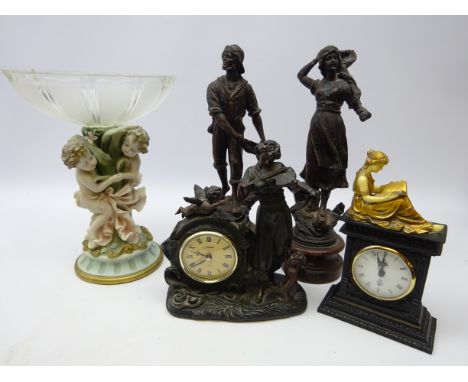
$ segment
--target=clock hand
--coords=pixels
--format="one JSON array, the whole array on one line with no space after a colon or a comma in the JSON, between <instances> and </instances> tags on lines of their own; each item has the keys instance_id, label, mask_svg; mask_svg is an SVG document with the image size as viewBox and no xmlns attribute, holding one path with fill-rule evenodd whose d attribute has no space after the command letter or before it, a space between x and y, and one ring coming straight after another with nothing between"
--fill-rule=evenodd
<instances>
[{"instance_id":1,"label":"clock hand","mask_svg":"<svg viewBox=\"0 0 468 382\"><path fill-rule=\"evenodd\" d=\"M194 252L195 255L204 257L207 260L212 260L213 257L212 254L208 253L209 254L204 254L200 252L196 252L198 251Z\"/></svg>"},{"instance_id":2,"label":"clock hand","mask_svg":"<svg viewBox=\"0 0 468 382\"><path fill-rule=\"evenodd\" d=\"M199 262L191 265L193 267L195 267L207 261L207 259L204 259Z\"/></svg>"},{"instance_id":3,"label":"clock hand","mask_svg":"<svg viewBox=\"0 0 468 382\"><path fill-rule=\"evenodd\" d=\"M377 256L378 274L379 277L384 277L385 275L384 265L385 266L389 264L385 263L385 258L386 254L384 254L384 256L382 260L381 261L378 255Z\"/></svg>"}]
</instances>

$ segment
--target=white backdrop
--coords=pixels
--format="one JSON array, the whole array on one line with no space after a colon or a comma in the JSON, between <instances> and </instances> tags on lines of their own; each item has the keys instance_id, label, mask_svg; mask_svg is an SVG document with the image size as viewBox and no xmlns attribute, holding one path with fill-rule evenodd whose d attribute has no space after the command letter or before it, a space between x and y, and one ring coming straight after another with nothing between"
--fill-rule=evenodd
<instances>
[{"instance_id":1,"label":"white backdrop","mask_svg":"<svg viewBox=\"0 0 468 382\"><path fill-rule=\"evenodd\" d=\"M0 80L1 175L0 266L0 364L332 364L418 364L468 364L468 310L465 296L468 246L464 240L463 219L467 212L466 197L468 162L466 158L468 66L468 23L465 17L72 17L0 17L0 69L68 70L177 75L173 90L157 111L135 122L144 126L151 135L150 152L142 158L142 171L148 196L146 208L135 216L137 222L150 228L159 243L168 237L179 217L173 215L195 183L205 186L219 182L212 166L210 135L205 131L210 122L205 97L206 85L221 74L221 52L226 44L238 43L245 51L245 78L255 87L267 136L282 143L283 162L300 171L304 163L306 138L311 117L315 109L315 99L296 79L297 71L327 44L357 51L358 59L350 69L362 91L362 102L374 115L364 124L344 105L342 114L347 128L349 151L348 179L351 183L369 148L385 150L391 162L375 179L379 183L403 178L408 181L410 197L418 211L428 219L449 225L448 239L441 258L433 258L423 302L438 320L434 352L432 356L315 312L330 285L305 285L309 304L306 313L295 318L261 323L239 324L188 321L174 318L165 310L166 285L162 274L168 260L155 273L142 280L121 286L99 286L82 282L72 272L90 216L88 211L75 207L72 196L77 187L74 176L60 161L61 146L80 128L39 113L16 93L5 78ZM342 201L349 205L353 193L349 189L333 191L330 206ZM255 130L246 116L247 137L257 139ZM254 157L244 156L245 167L254 163ZM310 75L320 76L316 67Z\"/></svg>"}]
</instances>

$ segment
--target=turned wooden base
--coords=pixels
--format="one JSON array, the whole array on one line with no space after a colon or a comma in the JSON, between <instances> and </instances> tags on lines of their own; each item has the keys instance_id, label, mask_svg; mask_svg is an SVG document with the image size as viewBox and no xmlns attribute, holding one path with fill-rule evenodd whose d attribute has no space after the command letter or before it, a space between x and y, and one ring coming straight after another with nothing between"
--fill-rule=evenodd
<instances>
[{"instance_id":1,"label":"turned wooden base","mask_svg":"<svg viewBox=\"0 0 468 382\"><path fill-rule=\"evenodd\" d=\"M339 253L344 247L344 240L338 235L335 243L329 246L319 247L308 247L293 241L291 248L291 253L301 253L306 257L307 263L301 267L298 273L298 281L315 284L320 284L333 282L341 276L343 261Z\"/></svg>"}]
</instances>

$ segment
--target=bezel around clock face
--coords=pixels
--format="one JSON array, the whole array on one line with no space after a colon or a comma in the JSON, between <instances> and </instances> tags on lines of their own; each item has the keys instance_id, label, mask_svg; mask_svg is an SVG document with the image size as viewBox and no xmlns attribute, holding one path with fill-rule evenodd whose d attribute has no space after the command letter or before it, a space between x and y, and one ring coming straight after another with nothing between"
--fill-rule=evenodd
<instances>
[{"instance_id":1,"label":"bezel around clock face","mask_svg":"<svg viewBox=\"0 0 468 382\"><path fill-rule=\"evenodd\" d=\"M352 277L357 286L366 294L376 299L386 301L394 301L402 299L412 292L416 283L416 275L413 266L406 256L391 248L377 245L362 248L354 257L351 268Z\"/></svg>"},{"instance_id":2,"label":"bezel around clock face","mask_svg":"<svg viewBox=\"0 0 468 382\"><path fill-rule=\"evenodd\" d=\"M184 272L187 276L196 281L207 284L214 284L225 280L231 276L237 268L238 260L237 250L231 240L224 234L214 231L200 231L189 236L184 240L179 250L179 261Z\"/></svg>"}]
</instances>

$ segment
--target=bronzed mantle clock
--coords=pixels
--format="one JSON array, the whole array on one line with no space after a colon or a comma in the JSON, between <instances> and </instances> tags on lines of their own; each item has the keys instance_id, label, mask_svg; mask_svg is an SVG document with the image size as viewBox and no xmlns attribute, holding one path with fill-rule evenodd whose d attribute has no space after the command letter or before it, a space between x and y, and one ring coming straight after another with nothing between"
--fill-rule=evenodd
<instances>
[{"instance_id":1,"label":"bronzed mantle clock","mask_svg":"<svg viewBox=\"0 0 468 382\"><path fill-rule=\"evenodd\" d=\"M340 283L332 286L319 307L318 311L428 353L432 354L437 321L422 304L422 297L432 256L440 256L446 239L447 231L446 225L442 231L419 235L414 235L383 229L375 225L355 221L346 214L341 219L345 222L340 231L347 235L342 278Z\"/></svg>"}]
</instances>

